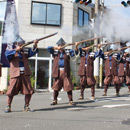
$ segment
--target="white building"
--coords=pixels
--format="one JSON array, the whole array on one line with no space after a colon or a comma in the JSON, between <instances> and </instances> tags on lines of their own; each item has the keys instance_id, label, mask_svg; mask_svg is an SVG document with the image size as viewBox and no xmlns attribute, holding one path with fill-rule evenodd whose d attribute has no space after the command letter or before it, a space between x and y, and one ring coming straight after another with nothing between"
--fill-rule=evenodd
<instances>
[{"instance_id":1,"label":"white building","mask_svg":"<svg viewBox=\"0 0 130 130\"><path fill-rule=\"evenodd\" d=\"M30 58L30 63L31 69L33 73L33 77L31 79L35 84L35 88L38 89L46 89L51 90L52 82L51 72L52 70L52 56L47 52L46 48L49 46L56 46L56 42L62 37L66 42L67 43L71 43L87 39L91 32L83 31L82 30L83 27L88 25L89 23L89 19L93 18L94 11L91 7L74 3L70 0L54 0L56 1L48 0L15 0L16 8L19 24L20 35L24 40L28 41L36 39L53 33L58 32L58 34L57 35L42 41L38 44L39 52L35 57ZM2 71L2 75L3 73L1 84L0 86L0 90L7 88L7 77L8 69L3 68ZM76 60L71 62L71 69L74 76L78 79L77 73L78 69L79 60ZM4 6L0 6L0 12L3 7ZM2 5L2 2L0 2L0 5Z\"/></svg>"}]
</instances>

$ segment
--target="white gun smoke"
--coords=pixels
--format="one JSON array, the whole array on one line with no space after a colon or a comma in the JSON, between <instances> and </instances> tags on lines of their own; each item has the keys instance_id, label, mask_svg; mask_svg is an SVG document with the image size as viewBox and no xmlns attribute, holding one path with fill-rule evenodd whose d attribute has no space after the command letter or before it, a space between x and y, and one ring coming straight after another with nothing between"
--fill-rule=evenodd
<instances>
[{"instance_id":1,"label":"white gun smoke","mask_svg":"<svg viewBox=\"0 0 130 130\"><path fill-rule=\"evenodd\" d=\"M96 18L92 19L91 20L90 24L86 26L81 27L77 27L77 25L74 25L74 31L73 36L76 36L84 34L84 32L86 32L86 36L88 36L88 33L91 38L90 31L93 37L95 33L98 36L103 36L107 38L107 42L116 42L118 41L125 42L130 40L130 14L127 13L130 12L130 7L125 8L121 6L117 7L119 8L111 8L109 9L107 8L103 10L103 16L101 16L101 15Z\"/></svg>"},{"instance_id":2,"label":"white gun smoke","mask_svg":"<svg viewBox=\"0 0 130 130\"><path fill-rule=\"evenodd\" d=\"M19 35L19 29L17 17L16 12L15 3L13 2L8 2L7 4L6 13L6 17L4 25L4 29L2 43L8 44L11 45L14 43Z\"/></svg>"},{"instance_id":3,"label":"white gun smoke","mask_svg":"<svg viewBox=\"0 0 130 130\"><path fill-rule=\"evenodd\" d=\"M130 16L127 16L126 14L128 10L130 13L130 8L126 9L124 9L123 13L122 11L118 9L119 10L111 10L107 11L102 20L102 26L103 30L102 28L101 33L104 37L105 35L109 40L110 41L119 40L123 42L128 41L130 40Z\"/></svg>"},{"instance_id":4,"label":"white gun smoke","mask_svg":"<svg viewBox=\"0 0 130 130\"><path fill-rule=\"evenodd\" d=\"M130 52L130 48L128 48L124 51L127 53ZM130 41L125 44L128 46L130 46Z\"/></svg>"}]
</instances>

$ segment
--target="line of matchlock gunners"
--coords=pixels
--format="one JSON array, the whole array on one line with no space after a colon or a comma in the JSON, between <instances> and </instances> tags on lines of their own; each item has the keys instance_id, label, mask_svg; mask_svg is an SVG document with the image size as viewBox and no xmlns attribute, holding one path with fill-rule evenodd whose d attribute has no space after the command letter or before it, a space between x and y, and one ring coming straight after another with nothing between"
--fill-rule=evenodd
<instances>
[{"instance_id":1,"label":"line of matchlock gunners","mask_svg":"<svg viewBox=\"0 0 130 130\"><path fill-rule=\"evenodd\" d=\"M50 105L55 105L57 104L57 100L59 93L59 91L63 88L66 93L67 91L67 93L69 100L69 105L76 105L73 101L73 97L72 93L73 87L72 81L70 75L70 57L79 56L80 56L80 62L78 75L80 76L80 81L81 91L80 95L79 100L83 100L84 98L84 91L86 86L90 87L91 89L91 99L94 100L95 98L95 86L96 82L94 76L94 60L98 57L102 58L105 62L105 67L104 92L103 96L107 96L107 91L108 87L112 82L114 86L115 84L116 92L116 96L120 96L119 95L120 88L124 82L128 85L129 93L130 95L130 60L129 53L125 52L120 54L118 49L117 51L111 49L106 52L103 52L101 48L103 46L100 44L92 46L87 46L85 43L83 47L78 47L81 42L78 42L74 43L75 47L75 50L71 49L64 49L67 45L65 41L64 41L62 37L56 44L58 45L57 47L49 46L47 49L49 53L53 55L54 61L53 60L52 77L55 79L52 87L54 91L53 92L53 101ZM10 64L10 83L6 95L7 93L7 106L5 110L6 113L11 112L11 106L13 98L13 97L19 93L19 90L24 96L25 94L25 102L24 111L34 111L29 107L31 98L34 91L31 85L30 76L31 76L31 72L29 67L28 58L35 55L38 51L37 44L38 44L38 40L33 41L34 45L32 49L25 49L22 47L25 43L25 41L20 37L19 37L13 46L9 45L6 50L5 55L7 58ZM93 52L93 51L94 46L98 48L97 52ZM125 49L129 47L125 47L120 49L120 51ZM119 70L118 67L118 63L119 65Z\"/></svg>"}]
</instances>

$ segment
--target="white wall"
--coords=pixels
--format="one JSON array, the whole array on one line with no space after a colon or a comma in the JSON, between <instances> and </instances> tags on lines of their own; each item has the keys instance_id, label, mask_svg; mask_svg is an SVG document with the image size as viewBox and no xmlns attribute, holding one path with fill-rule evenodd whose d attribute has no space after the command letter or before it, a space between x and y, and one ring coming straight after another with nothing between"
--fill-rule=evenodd
<instances>
[{"instance_id":1,"label":"white wall","mask_svg":"<svg viewBox=\"0 0 130 130\"><path fill-rule=\"evenodd\" d=\"M71 43L72 41L72 36L73 14L73 5L69 0L54 0L56 1L48 0L34 0L37 1L44 2L57 3L62 4L62 20L61 27L50 26L38 25L31 25L31 0L18 0L18 16L20 31L21 36L27 41L28 41L45 36L52 33L57 32L58 32L58 35L55 36L47 39L40 42L38 46L41 48L46 48L50 45L56 46L55 42L56 43L60 38L61 37L65 38L64 39L67 43ZM69 30L69 31L66 32L66 28L70 29ZM69 3L67 2L69 1Z\"/></svg>"},{"instance_id":2,"label":"white wall","mask_svg":"<svg viewBox=\"0 0 130 130\"><path fill-rule=\"evenodd\" d=\"M4 91L2 90L7 89L7 78L8 72L8 68L2 68L2 77L0 77L0 91ZM0 54L1 52L1 48L2 46L1 45L3 44L0 44ZM0 41L2 41L2 37L0 35Z\"/></svg>"},{"instance_id":3,"label":"white wall","mask_svg":"<svg viewBox=\"0 0 130 130\"><path fill-rule=\"evenodd\" d=\"M7 79L8 72L8 68L3 68L2 66L2 77L0 77L0 91L2 91L6 89L7 89L7 83L8 77Z\"/></svg>"}]
</instances>

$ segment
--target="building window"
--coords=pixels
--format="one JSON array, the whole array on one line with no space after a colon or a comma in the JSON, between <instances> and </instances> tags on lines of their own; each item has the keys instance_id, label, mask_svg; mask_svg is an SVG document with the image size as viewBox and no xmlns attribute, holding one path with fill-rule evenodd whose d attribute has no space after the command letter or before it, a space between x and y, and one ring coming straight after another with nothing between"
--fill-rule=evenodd
<instances>
[{"instance_id":1,"label":"building window","mask_svg":"<svg viewBox=\"0 0 130 130\"><path fill-rule=\"evenodd\" d=\"M32 5L32 11L31 20L31 24L35 24L48 25L60 26L61 24L61 8L62 8L61 4L44 3L42 2L34 2L33 0Z\"/></svg>"},{"instance_id":2,"label":"building window","mask_svg":"<svg viewBox=\"0 0 130 130\"><path fill-rule=\"evenodd\" d=\"M89 14L81 9L78 9L78 25L82 27L83 26L85 26L89 24Z\"/></svg>"}]
</instances>

